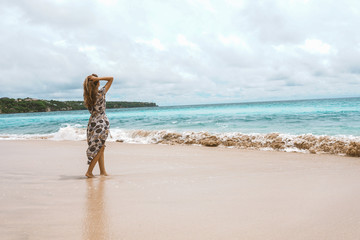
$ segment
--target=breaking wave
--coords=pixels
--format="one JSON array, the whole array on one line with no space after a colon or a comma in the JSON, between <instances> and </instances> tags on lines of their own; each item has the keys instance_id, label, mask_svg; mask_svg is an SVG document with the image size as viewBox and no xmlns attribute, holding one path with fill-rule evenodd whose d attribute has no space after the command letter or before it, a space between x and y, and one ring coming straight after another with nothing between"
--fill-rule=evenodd
<instances>
[{"instance_id":1,"label":"breaking wave","mask_svg":"<svg viewBox=\"0 0 360 240\"><path fill-rule=\"evenodd\" d=\"M236 132L226 133L193 132L189 131L183 132L178 132L166 130L128 130L113 128L107 141L117 142L151 144L165 144L174 145L178 144L187 145L200 145L210 147L219 147L217 146L245 149L274 150L292 152L299 152L316 154L317 153L325 153L360 157L360 137L352 136L322 136L310 134L294 135L277 133L261 134L260 133L246 134ZM28 140L35 139L58 140L66 140L79 141L86 140L86 127L79 125L72 126L67 124L65 127L60 128L57 132L48 134L0 134L0 140Z\"/></svg>"}]
</instances>

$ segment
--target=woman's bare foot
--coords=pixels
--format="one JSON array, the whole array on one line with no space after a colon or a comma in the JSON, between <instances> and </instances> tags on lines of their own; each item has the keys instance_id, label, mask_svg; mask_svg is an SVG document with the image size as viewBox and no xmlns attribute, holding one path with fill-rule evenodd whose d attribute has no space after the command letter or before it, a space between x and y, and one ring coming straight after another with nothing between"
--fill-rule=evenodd
<instances>
[{"instance_id":1,"label":"woman's bare foot","mask_svg":"<svg viewBox=\"0 0 360 240\"><path fill-rule=\"evenodd\" d=\"M101 172L100 175L103 176L110 176L105 172Z\"/></svg>"},{"instance_id":2,"label":"woman's bare foot","mask_svg":"<svg viewBox=\"0 0 360 240\"><path fill-rule=\"evenodd\" d=\"M85 176L89 178L94 178L95 176L91 173L86 173Z\"/></svg>"}]
</instances>

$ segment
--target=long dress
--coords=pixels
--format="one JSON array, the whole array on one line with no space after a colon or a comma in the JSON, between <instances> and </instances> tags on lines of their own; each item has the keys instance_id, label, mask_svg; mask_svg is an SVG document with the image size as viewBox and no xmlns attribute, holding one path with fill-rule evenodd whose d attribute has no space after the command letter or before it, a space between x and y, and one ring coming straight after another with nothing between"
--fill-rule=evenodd
<instances>
[{"instance_id":1,"label":"long dress","mask_svg":"<svg viewBox=\"0 0 360 240\"><path fill-rule=\"evenodd\" d=\"M91 116L90 116L87 128L87 139L88 147L86 151L87 156L89 165L93 159L104 145L109 133L109 121L106 115L105 111L106 107L105 93L105 87L102 87L97 94L97 99L93 109L90 110Z\"/></svg>"}]
</instances>

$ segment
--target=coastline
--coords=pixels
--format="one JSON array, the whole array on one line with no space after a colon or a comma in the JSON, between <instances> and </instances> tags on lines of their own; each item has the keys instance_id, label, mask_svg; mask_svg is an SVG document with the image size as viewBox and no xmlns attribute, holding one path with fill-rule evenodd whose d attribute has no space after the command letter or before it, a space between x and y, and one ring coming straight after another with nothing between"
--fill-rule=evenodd
<instances>
[{"instance_id":1,"label":"coastline","mask_svg":"<svg viewBox=\"0 0 360 240\"><path fill-rule=\"evenodd\" d=\"M87 168L85 153L86 141L8 140L0 142L3 155L0 161L2 165L0 177L1 203L0 238L5 239L29 238L34 239L101 239L101 237L117 239L297 239L354 239L360 235L360 174L360 159L326 154L310 154L249 150L233 148L210 148L187 145L131 144L111 142L106 142L105 163L110 176L87 179L83 176ZM98 169L93 172L98 176Z\"/></svg>"},{"instance_id":2,"label":"coastline","mask_svg":"<svg viewBox=\"0 0 360 240\"><path fill-rule=\"evenodd\" d=\"M0 97L0 114L32 113L51 112L64 111L68 111L87 110L87 108L83 105L84 101L77 101L71 100L67 101L49 100L40 99L34 98L18 98ZM119 101L108 101L106 105L108 109L132 108L143 107L158 107L157 103L149 102L141 102Z\"/></svg>"},{"instance_id":3,"label":"coastline","mask_svg":"<svg viewBox=\"0 0 360 240\"><path fill-rule=\"evenodd\" d=\"M219 147L271 151L298 152L312 154L331 154L343 156L360 157L360 136L336 136L305 134L298 135L284 134L275 132L269 133L255 133L249 134L237 132L221 133L211 133L204 131L197 132L191 131L178 132L167 130L145 130L141 129L135 130L112 128L107 142L135 143L148 144L185 145L195 145L209 147ZM68 124L54 133L42 134L0 134L0 141L25 140L44 140L61 141L65 140L78 141L86 141L86 128L78 124L72 125Z\"/></svg>"}]
</instances>

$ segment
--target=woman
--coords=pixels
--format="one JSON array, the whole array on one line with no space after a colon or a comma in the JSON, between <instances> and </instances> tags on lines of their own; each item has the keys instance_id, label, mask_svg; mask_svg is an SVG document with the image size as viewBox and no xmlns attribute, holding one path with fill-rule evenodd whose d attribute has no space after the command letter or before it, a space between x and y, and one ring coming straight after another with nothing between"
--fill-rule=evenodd
<instances>
[{"instance_id":1,"label":"woman","mask_svg":"<svg viewBox=\"0 0 360 240\"><path fill-rule=\"evenodd\" d=\"M107 138L109 131L109 122L107 117L105 113L106 105L105 96L111 85L113 81L113 77L98 77L95 73L86 78L83 84L84 88L84 104L88 109L91 114L88 124L87 129L87 138L88 148L86 152L89 166L85 176L89 178L95 177L92 172L97 162L99 161L100 175L108 176L105 170L104 161L104 154L105 142ZM101 80L107 81L106 85L100 89L98 89L100 85Z\"/></svg>"}]
</instances>

